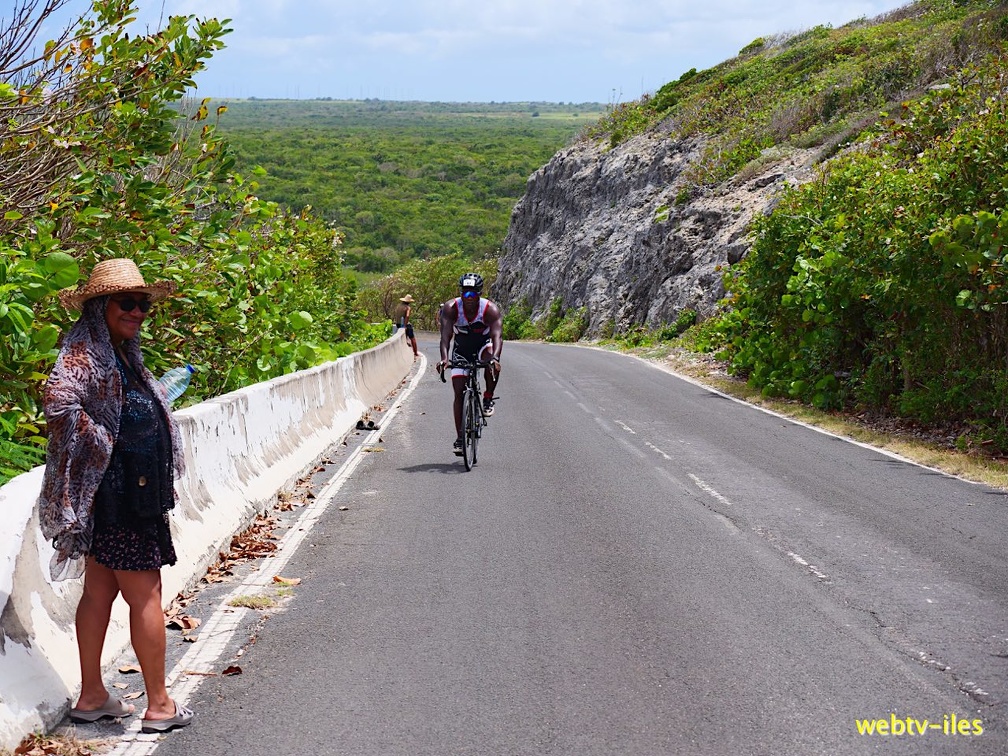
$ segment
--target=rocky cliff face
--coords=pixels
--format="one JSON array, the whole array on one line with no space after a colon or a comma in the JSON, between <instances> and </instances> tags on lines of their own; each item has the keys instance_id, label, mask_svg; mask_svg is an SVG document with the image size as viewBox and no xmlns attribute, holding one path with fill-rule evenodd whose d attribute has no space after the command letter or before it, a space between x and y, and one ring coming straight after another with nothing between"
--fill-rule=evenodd
<instances>
[{"instance_id":1,"label":"rocky cliff face","mask_svg":"<svg viewBox=\"0 0 1008 756\"><path fill-rule=\"evenodd\" d=\"M781 159L768 161L757 171L749 171L716 188L687 199L683 172L701 157L702 139L676 140L655 132L636 137L611 149L601 142L580 142L557 153L550 162L530 177L525 194L513 211L492 295L505 309L525 298L533 308L533 320L545 314L554 298L561 297L565 309L587 307L590 335L596 335L611 323L618 333L640 324L655 328L674 321L683 310L695 310L701 318L709 316L724 293L722 271L742 258L750 247L746 231L755 214L766 211L784 182L804 180L810 173L811 152L798 152Z\"/></svg>"}]
</instances>

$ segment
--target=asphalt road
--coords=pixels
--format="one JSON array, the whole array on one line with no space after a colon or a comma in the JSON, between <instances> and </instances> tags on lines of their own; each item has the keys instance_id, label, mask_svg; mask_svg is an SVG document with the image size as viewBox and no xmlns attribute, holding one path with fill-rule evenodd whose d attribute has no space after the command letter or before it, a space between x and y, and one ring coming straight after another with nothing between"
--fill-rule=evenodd
<instances>
[{"instance_id":1,"label":"asphalt road","mask_svg":"<svg viewBox=\"0 0 1008 756\"><path fill-rule=\"evenodd\" d=\"M170 754L797 754L923 753L999 754L1008 752L1008 502L1002 492L952 479L733 401L633 358L586 348L508 343L496 414L481 443L479 462L469 474L451 451L450 391L430 368L381 433L381 441L337 492L284 571L302 580L286 603L245 639L241 676L208 678L188 701L198 714L194 725L165 737L155 753ZM857 720L885 720L888 734L859 734ZM420 346L433 364L437 345L424 339Z\"/></svg>"}]
</instances>

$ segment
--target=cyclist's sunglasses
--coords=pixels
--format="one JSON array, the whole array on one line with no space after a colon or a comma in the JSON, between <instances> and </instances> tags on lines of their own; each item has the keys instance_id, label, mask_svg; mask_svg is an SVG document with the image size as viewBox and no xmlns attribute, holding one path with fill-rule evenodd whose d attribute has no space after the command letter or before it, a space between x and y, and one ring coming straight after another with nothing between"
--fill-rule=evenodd
<instances>
[{"instance_id":1,"label":"cyclist's sunglasses","mask_svg":"<svg viewBox=\"0 0 1008 756\"><path fill-rule=\"evenodd\" d=\"M466 289L462 291L461 296L464 298L472 298L479 297L479 291L472 289Z\"/></svg>"},{"instance_id":2,"label":"cyclist's sunglasses","mask_svg":"<svg viewBox=\"0 0 1008 756\"><path fill-rule=\"evenodd\" d=\"M139 308L140 312L145 313L149 311L151 307L151 303L149 299L140 299L132 297L113 298L113 300L123 312L130 312L136 308Z\"/></svg>"}]
</instances>

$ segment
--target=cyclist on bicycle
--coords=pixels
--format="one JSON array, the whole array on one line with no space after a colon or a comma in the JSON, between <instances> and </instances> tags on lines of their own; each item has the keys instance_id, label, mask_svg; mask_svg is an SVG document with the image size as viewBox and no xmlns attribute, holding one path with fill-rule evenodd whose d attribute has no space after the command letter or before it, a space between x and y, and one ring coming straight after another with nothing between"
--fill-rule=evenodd
<instances>
[{"instance_id":1,"label":"cyclist on bicycle","mask_svg":"<svg viewBox=\"0 0 1008 756\"><path fill-rule=\"evenodd\" d=\"M483 399L484 414L488 416L494 413L494 392L501 368L500 359L503 344L501 314L497 305L490 300L482 297L483 278L477 273L466 273L459 278L460 296L442 304L440 351L441 360L437 365L437 370L442 373L450 362L449 350L454 339L454 345L451 351L451 359L463 359L471 361L490 361L492 366L485 369L485 389ZM457 436L452 449L457 455L461 455L463 447L462 416L462 403L466 380L466 370L453 368L451 373L454 393L454 418Z\"/></svg>"}]
</instances>

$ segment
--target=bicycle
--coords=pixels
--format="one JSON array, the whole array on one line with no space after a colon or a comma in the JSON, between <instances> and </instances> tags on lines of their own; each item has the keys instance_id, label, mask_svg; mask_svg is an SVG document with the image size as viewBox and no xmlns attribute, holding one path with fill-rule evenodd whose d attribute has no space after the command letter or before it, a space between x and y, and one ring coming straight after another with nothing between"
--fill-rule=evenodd
<instances>
[{"instance_id":1,"label":"bicycle","mask_svg":"<svg viewBox=\"0 0 1008 756\"><path fill-rule=\"evenodd\" d=\"M451 369L462 369L466 371L466 383L462 401L463 463L468 472L476 464L478 443L483 429L487 424L487 419L483 409L482 392L479 379L480 371L491 366L492 361L473 361L453 358L440 374L442 382L447 382L445 373Z\"/></svg>"}]
</instances>

